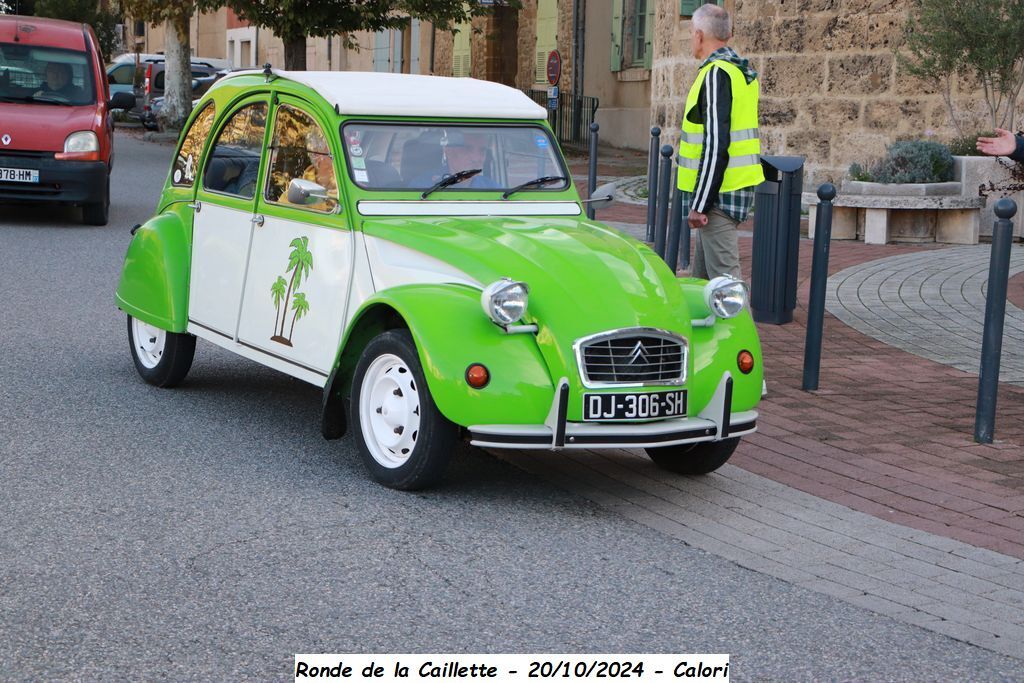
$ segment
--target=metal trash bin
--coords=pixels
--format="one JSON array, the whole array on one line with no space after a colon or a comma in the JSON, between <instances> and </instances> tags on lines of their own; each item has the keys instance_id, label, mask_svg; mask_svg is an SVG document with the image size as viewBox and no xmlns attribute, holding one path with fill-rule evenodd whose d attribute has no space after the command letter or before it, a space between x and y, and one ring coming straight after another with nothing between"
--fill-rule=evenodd
<instances>
[{"instance_id":1,"label":"metal trash bin","mask_svg":"<svg viewBox=\"0 0 1024 683\"><path fill-rule=\"evenodd\" d=\"M753 253L751 279L751 311L755 321L772 324L786 324L793 320L796 298L799 252L799 230L804 157L791 156L760 156L766 180L756 187L753 238Z\"/></svg>"}]
</instances>

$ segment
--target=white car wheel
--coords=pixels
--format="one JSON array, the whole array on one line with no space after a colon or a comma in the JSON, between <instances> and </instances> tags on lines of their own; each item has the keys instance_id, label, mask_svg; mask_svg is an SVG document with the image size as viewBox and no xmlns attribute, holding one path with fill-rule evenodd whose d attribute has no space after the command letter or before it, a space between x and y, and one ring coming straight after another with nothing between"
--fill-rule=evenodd
<instances>
[{"instance_id":1,"label":"white car wheel","mask_svg":"<svg viewBox=\"0 0 1024 683\"><path fill-rule=\"evenodd\" d=\"M170 332L143 322L129 315L127 325L130 350L137 371L146 382L161 387L169 387L179 384L189 372L194 356L196 338L190 334Z\"/></svg>"},{"instance_id":2,"label":"white car wheel","mask_svg":"<svg viewBox=\"0 0 1024 683\"><path fill-rule=\"evenodd\" d=\"M162 358L166 344L166 331L146 324L137 319L132 318L131 323L131 339L137 359L147 368L153 369L158 366Z\"/></svg>"},{"instance_id":3,"label":"white car wheel","mask_svg":"<svg viewBox=\"0 0 1024 683\"><path fill-rule=\"evenodd\" d=\"M415 380L411 371L399 357L392 354L386 354L376 358L366 371L362 383L359 412L361 425L366 445L372 457L382 466L393 469L405 464L416 446L420 425L420 401Z\"/></svg>"},{"instance_id":4,"label":"white car wheel","mask_svg":"<svg viewBox=\"0 0 1024 683\"><path fill-rule=\"evenodd\" d=\"M407 329L385 331L367 343L355 368L351 387L349 423L364 465L376 481L388 487L405 490L421 489L437 483L444 475L458 436L458 428L438 411L424 376L416 345Z\"/></svg>"}]
</instances>

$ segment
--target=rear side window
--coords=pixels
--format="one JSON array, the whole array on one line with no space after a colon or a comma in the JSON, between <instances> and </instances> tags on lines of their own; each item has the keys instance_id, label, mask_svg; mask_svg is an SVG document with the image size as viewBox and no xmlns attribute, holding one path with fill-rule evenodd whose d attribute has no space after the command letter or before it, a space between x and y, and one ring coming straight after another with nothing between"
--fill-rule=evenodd
<instances>
[{"instance_id":1,"label":"rear side window","mask_svg":"<svg viewBox=\"0 0 1024 683\"><path fill-rule=\"evenodd\" d=\"M175 159L172 175L172 184L177 187L184 187L188 188L193 186L196 172L200 165L203 146L210 134L214 118L215 106L209 102L194 120Z\"/></svg>"},{"instance_id":2,"label":"rear side window","mask_svg":"<svg viewBox=\"0 0 1024 683\"><path fill-rule=\"evenodd\" d=\"M266 123L268 106L264 101L245 106L235 112L221 130L207 161L203 185L204 189L251 199L255 194Z\"/></svg>"}]
</instances>

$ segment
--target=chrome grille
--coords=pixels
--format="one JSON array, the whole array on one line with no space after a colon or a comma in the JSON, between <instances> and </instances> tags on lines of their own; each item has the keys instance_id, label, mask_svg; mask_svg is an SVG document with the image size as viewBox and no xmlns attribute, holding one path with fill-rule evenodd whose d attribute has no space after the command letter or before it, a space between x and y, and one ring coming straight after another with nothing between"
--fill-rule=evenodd
<instances>
[{"instance_id":1,"label":"chrome grille","mask_svg":"<svg viewBox=\"0 0 1024 683\"><path fill-rule=\"evenodd\" d=\"M685 381L687 358L687 345L684 339L666 332L646 330L627 330L597 335L580 341L577 346L577 355L584 381L588 386L603 385L680 385Z\"/></svg>"}]
</instances>

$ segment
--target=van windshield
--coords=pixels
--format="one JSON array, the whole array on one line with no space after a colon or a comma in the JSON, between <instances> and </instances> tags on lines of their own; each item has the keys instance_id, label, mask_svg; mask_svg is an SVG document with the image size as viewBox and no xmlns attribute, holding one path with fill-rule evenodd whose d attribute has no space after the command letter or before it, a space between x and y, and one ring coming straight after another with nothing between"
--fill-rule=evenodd
<instances>
[{"instance_id":1,"label":"van windshield","mask_svg":"<svg viewBox=\"0 0 1024 683\"><path fill-rule=\"evenodd\" d=\"M89 55L84 52L12 43L0 43L0 102L14 102L44 105L73 106L94 104L97 100Z\"/></svg>"}]
</instances>

